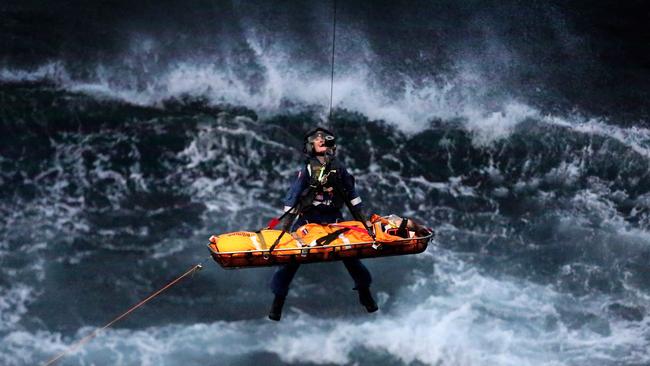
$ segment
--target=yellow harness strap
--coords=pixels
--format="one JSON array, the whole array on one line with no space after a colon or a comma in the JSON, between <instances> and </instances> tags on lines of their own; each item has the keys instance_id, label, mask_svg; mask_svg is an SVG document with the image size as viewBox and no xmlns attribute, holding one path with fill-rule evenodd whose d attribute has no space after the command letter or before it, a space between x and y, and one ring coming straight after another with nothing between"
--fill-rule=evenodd
<instances>
[{"instance_id":1,"label":"yellow harness strap","mask_svg":"<svg viewBox=\"0 0 650 366\"><path fill-rule=\"evenodd\" d=\"M267 245L261 230L258 232L256 232L256 234L261 244L260 248L261 250L265 250L268 249L268 245Z\"/></svg>"}]
</instances>

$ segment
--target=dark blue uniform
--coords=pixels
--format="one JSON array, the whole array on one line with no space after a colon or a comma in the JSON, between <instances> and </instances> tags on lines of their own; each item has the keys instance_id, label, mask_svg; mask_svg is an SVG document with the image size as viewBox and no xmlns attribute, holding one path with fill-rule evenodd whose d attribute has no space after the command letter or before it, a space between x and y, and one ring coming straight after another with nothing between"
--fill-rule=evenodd
<instances>
[{"instance_id":1,"label":"dark blue uniform","mask_svg":"<svg viewBox=\"0 0 650 366\"><path fill-rule=\"evenodd\" d=\"M337 197L334 189L326 183L317 190L312 202L304 209L290 230L292 231L307 223L333 223L344 220L340 209L344 197ZM298 174L285 198L285 211L291 209L301 197L301 193L308 187L313 174L317 177L325 175L325 181L329 180L325 174L321 174L317 164L308 164ZM291 282L300 264L291 263L279 267L271 280L271 289L276 296L286 296ZM329 174L337 174L342 187L348 194L351 204L356 208L361 208L362 202L355 189L355 180L342 165L336 164L330 169ZM353 279L357 288L368 288L372 281L370 273L359 259L344 259L343 263Z\"/></svg>"}]
</instances>

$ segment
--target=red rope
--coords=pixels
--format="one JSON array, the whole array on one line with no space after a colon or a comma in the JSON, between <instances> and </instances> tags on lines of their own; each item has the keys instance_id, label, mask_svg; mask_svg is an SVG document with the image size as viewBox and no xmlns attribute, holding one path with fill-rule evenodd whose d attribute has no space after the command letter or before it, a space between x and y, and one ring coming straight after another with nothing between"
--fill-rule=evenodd
<instances>
[{"instance_id":1,"label":"red rope","mask_svg":"<svg viewBox=\"0 0 650 366\"><path fill-rule=\"evenodd\" d=\"M96 329L88 335L70 346L63 352L52 358L43 365L45 366L49 366L57 361L68 353L78 348L92 339L97 336L100 331L104 330L123 318L144 304L164 291L178 282L185 277L202 268L201 264L195 265L189 270L180 276L135 305L102 327Z\"/></svg>"},{"instance_id":2,"label":"red rope","mask_svg":"<svg viewBox=\"0 0 650 366\"><path fill-rule=\"evenodd\" d=\"M346 228L356 231L360 233L368 234L368 230L357 227L348 225L343 225L336 223L332 224L329 224L332 226Z\"/></svg>"}]
</instances>

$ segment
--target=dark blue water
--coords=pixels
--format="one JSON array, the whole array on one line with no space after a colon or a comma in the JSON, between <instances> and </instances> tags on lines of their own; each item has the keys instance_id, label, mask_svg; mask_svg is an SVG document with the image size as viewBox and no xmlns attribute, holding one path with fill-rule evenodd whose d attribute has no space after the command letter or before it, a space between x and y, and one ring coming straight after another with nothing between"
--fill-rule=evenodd
<instances>
[{"instance_id":1,"label":"dark blue water","mask_svg":"<svg viewBox=\"0 0 650 366\"><path fill-rule=\"evenodd\" d=\"M267 287L273 268L225 271L208 258L207 237L225 231L257 229L281 211L283 196L301 162L301 135L328 117L331 4L210 2L93 5L70 2L54 7L35 2L5 3L0 9L4 34L0 80L0 364L17 365L40 364L199 262L205 269L167 291L60 363L67 365L287 364L584 365L648 365L650 334L650 132L647 128L648 53L638 8L576 2L536 4L519 3L339 4L333 118L329 126L338 134L338 156L356 177L359 191L371 212L405 214L435 229L438 237L424 254L365 261L374 276L373 288L381 310L369 316L358 303L351 280L340 263L303 265L294 283L282 322L272 324L265 318L272 298Z\"/></svg>"}]
</instances>

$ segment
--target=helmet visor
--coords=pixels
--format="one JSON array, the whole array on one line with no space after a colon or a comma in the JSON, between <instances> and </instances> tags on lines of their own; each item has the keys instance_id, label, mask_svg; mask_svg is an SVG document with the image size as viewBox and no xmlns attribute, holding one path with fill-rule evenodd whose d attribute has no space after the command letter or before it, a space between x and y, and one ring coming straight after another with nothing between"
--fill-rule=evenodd
<instances>
[{"instance_id":1,"label":"helmet visor","mask_svg":"<svg viewBox=\"0 0 650 366\"><path fill-rule=\"evenodd\" d=\"M335 144L335 138L333 135L326 133L323 131L317 131L317 132L307 137L307 142L312 143L318 139L319 138L320 138L324 141L324 145L328 147L333 147Z\"/></svg>"}]
</instances>

